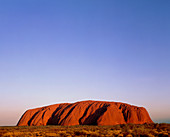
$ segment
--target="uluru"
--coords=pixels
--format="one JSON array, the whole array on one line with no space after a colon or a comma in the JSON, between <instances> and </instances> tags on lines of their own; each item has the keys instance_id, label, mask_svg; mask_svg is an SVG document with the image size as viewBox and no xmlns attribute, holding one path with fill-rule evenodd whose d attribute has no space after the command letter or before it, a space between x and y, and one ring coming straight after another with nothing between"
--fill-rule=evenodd
<instances>
[{"instance_id":1,"label":"uluru","mask_svg":"<svg viewBox=\"0 0 170 137\"><path fill-rule=\"evenodd\" d=\"M126 124L131 123L136 124L153 123L147 111L144 107L140 107L124 103L117 102L97 101L79 101L81 102L70 103L66 103L56 104L38 108L28 110L23 114L18 123L17 126L32 126L51 125L109 125Z\"/></svg>"}]
</instances>

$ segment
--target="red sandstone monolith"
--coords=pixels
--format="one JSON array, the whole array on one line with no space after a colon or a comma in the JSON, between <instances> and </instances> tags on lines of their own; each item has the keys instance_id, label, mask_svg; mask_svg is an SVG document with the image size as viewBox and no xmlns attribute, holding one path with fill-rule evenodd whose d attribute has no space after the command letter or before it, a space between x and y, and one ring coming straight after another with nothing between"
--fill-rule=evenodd
<instances>
[{"instance_id":1,"label":"red sandstone monolith","mask_svg":"<svg viewBox=\"0 0 170 137\"><path fill-rule=\"evenodd\" d=\"M44 107L27 110L23 115L19 121L17 125L18 126L31 126L50 125L110 125L123 124L132 123L136 124L153 123L148 113L145 108L117 102L93 101L80 101L82 102L57 104Z\"/></svg>"}]
</instances>

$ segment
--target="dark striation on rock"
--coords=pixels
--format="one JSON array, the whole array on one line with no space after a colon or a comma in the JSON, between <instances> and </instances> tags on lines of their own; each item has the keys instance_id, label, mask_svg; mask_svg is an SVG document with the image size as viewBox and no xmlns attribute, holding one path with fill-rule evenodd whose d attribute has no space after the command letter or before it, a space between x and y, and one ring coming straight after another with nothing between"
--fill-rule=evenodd
<instances>
[{"instance_id":1,"label":"dark striation on rock","mask_svg":"<svg viewBox=\"0 0 170 137\"><path fill-rule=\"evenodd\" d=\"M93 101L80 101L82 102L70 103L65 103L52 105L39 108L31 109L26 111L21 118L18 123L17 126L31 126L50 125L109 125L124 124L131 123L136 124L153 123L148 113L145 108L117 102Z\"/></svg>"}]
</instances>

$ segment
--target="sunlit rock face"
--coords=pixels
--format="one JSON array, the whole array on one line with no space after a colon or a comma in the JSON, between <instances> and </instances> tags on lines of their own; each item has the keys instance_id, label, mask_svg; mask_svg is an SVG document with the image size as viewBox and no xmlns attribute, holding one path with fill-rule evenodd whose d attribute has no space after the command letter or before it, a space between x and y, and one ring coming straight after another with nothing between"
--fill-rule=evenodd
<instances>
[{"instance_id":1,"label":"sunlit rock face","mask_svg":"<svg viewBox=\"0 0 170 137\"><path fill-rule=\"evenodd\" d=\"M65 103L52 105L33 109L27 110L20 119L17 125L20 126L30 126L51 125L110 125L123 124L132 123L136 124L153 123L148 113L145 108L141 107L133 106L128 104L117 102L94 101L80 101L82 102L70 103Z\"/></svg>"}]
</instances>

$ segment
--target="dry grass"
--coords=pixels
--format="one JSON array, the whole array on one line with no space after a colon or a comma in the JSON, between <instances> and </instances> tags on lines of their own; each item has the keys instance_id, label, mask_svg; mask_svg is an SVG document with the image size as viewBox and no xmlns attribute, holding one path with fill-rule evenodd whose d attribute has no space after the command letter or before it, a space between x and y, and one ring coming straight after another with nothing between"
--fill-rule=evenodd
<instances>
[{"instance_id":1,"label":"dry grass","mask_svg":"<svg viewBox=\"0 0 170 137\"><path fill-rule=\"evenodd\" d=\"M146 124L140 125L129 124L125 125L105 126L86 126L88 125L82 126L26 126L16 127L18 126L12 127L0 127L0 137L156 137L170 137L170 124Z\"/></svg>"}]
</instances>

